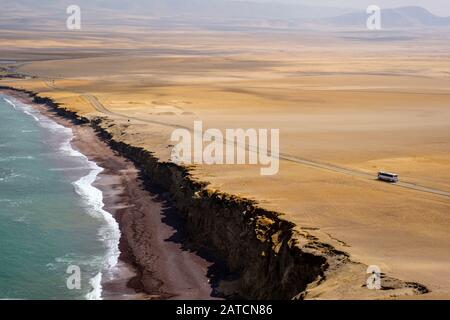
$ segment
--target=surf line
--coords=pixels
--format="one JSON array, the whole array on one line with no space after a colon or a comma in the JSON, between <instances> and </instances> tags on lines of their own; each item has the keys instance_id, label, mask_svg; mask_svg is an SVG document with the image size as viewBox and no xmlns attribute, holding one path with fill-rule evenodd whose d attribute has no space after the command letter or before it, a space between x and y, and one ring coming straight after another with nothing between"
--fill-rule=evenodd
<instances>
[{"instance_id":1,"label":"surf line","mask_svg":"<svg viewBox=\"0 0 450 320\"><path fill-rule=\"evenodd\" d=\"M97 219L105 221L105 225L101 226L99 232L100 240L105 243L106 251L102 264L102 270L89 280L92 290L85 297L90 300L102 300L102 271L112 270L117 264L120 254L119 247L119 243L121 235L118 223L111 214L104 209L103 195L102 191L94 186L98 176L104 169L94 162L89 160L86 156L73 148L71 143L74 137L72 129L61 126L69 132L69 137L61 147L62 151L67 153L69 156L81 158L85 161L87 166L90 170L88 174L82 177L78 180L72 183L76 192L83 200L87 206L86 210L89 215Z\"/></svg>"},{"instance_id":2,"label":"surf line","mask_svg":"<svg viewBox=\"0 0 450 320\"><path fill-rule=\"evenodd\" d=\"M17 109L16 105L10 100L6 98L3 98L5 102L6 102L10 105L15 109Z\"/></svg>"},{"instance_id":3,"label":"surf line","mask_svg":"<svg viewBox=\"0 0 450 320\"><path fill-rule=\"evenodd\" d=\"M89 280L89 283L92 288L85 296L86 299L93 300L102 300L102 276L105 271L109 271L117 265L120 254L119 245L121 234L119 226L117 222L112 215L104 209L103 192L93 185L97 179L98 176L104 169L91 160L86 156L72 147L72 142L74 138L74 134L72 129L59 124L50 118L47 117L31 106L23 103L18 104L14 99L8 99L4 97L2 98L15 109L19 110L32 117L38 122L40 126L56 134L56 133L64 137L59 147L59 151L69 157L76 157L81 159L85 162L82 166L89 170L88 174L80 178L72 183L76 192L84 203L86 213L94 218L104 222L98 231L99 238L105 245L106 252L103 256L101 268L98 273Z\"/></svg>"}]
</instances>

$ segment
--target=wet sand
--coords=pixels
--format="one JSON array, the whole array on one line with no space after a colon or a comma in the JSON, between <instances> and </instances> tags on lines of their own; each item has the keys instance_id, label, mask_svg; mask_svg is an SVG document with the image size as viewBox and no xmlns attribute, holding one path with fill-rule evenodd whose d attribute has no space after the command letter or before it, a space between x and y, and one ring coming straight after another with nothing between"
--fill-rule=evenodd
<instances>
[{"instance_id":1,"label":"wet sand","mask_svg":"<svg viewBox=\"0 0 450 320\"><path fill-rule=\"evenodd\" d=\"M147 191L153 187L139 178L139 170L129 161L116 153L96 135L95 131L88 125L75 125L70 121L54 114L45 106L33 103L31 99L22 94L11 92L3 92L32 106L61 125L72 128L74 135L72 145L78 150L105 170L99 174L94 185L103 192L105 206L104 209L113 215L118 222L121 230L121 238L119 246L121 253L118 265L103 275L102 284L103 290L102 299L214 299L211 276L215 274L217 263L205 254L190 249L183 232L183 222L169 201L157 190Z\"/></svg>"}]
</instances>

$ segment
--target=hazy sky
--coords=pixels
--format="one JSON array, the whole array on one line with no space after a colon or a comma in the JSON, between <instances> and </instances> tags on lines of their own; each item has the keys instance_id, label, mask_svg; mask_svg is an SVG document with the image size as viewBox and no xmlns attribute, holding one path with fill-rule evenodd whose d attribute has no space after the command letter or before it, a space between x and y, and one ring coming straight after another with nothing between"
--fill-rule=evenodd
<instances>
[{"instance_id":1,"label":"hazy sky","mask_svg":"<svg viewBox=\"0 0 450 320\"><path fill-rule=\"evenodd\" d=\"M340 1L332 0L252 0L250 1L268 2L266 1L276 2L299 3L299 4L328 6L339 7L362 8L366 8L370 5L377 5L381 7L389 7L410 6L412 5L417 6L421 6L427 9L437 15L444 16L450 16L450 0L338 0Z\"/></svg>"}]
</instances>

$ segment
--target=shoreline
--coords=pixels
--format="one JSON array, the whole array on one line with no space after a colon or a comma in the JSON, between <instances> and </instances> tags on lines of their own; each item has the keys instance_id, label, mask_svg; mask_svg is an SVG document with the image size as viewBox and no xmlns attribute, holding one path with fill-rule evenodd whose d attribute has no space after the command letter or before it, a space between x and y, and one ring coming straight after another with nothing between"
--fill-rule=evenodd
<instances>
[{"instance_id":1,"label":"shoreline","mask_svg":"<svg viewBox=\"0 0 450 320\"><path fill-rule=\"evenodd\" d=\"M249 299L296 299L332 297L336 294L344 299L388 299L422 295L430 291L420 283L403 281L383 275L383 285L380 291L367 290L365 286L367 265L353 261L347 253L338 250L308 233L307 229L294 230L295 225L291 222L283 219L280 213L266 210L253 201L206 188L206 184L192 179L187 169L170 163L161 162L148 151L122 142L110 133L108 121L100 118L86 119L60 105L50 99L29 91L2 87L14 91L10 95L23 97L57 118L70 123L70 127L89 128L109 152L120 154L137 168L144 182L151 180L153 184L162 190L155 194L163 192L169 196L173 204L172 211L177 210L184 220L189 242L193 244L192 248L206 248L225 261L231 273L224 280L212 271L215 267L210 265L208 272L214 280L213 286L215 291L226 297L241 297ZM149 251L141 251L143 260L135 259L140 267L137 278L148 287L144 288L137 286L135 281L129 281L132 287L152 294L154 287L164 287L155 281L154 273L141 272L156 253ZM133 249L146 242L154 241L150 233L137 239L127 239ZM152 295L147 298L175 298L169 295L158 296ZM162 269L168 279L175 274ZM178 241L182 248L191 252L196 251L184 248L184 241ZM95 147L91 156L95 159L97 152ZM332 283L340 283L340 287L335 287ZM80 126L74 124L87 123Z\"/></svg>"},{"instance_id":2,"label":"shoreline","mask_svg":"<svg viewBox=\"0 0 450 320\"><path fill-rule=\"evenodd\" d=\"M86 125L74 125L71 121L53 113L45 105L37 104L29 97L24 94L6 91L4 93L26 104L57 123L72 130L73 136L71 143L72 148L85 156L89 162L95 163L101 169L92 185L102 192L104 205L103 210L109 213L119 224L121 234L119 244L120 255L117 264L109 270L102 270L101 290L101 300L132 300L175 299L212 299L213 288L206 274L212 262L197 256L195 252L186 252L182 245L176 244L171 246L172 252L168 251L161 255L161 249L156 249L157 243L151 243L155 238L159 238L157 242L164 241L180 231L162 222L164 206L171 207L156 194L150 194L146 189L139 176L139 170L129 161L110 149L108 145L99 139L94 129ZM183 266L188 268L184 275L173 277L173 272L167 271L176 268L160 261L163 255L167 260L177 262L177 255L182 255ZM127 238L141 237L140 244L141 248L131 248ZM144 262L138 260L133 251L140 251L150 259ZM191 282L197 282L194 286Z\"/></svg>"}]
</instances>

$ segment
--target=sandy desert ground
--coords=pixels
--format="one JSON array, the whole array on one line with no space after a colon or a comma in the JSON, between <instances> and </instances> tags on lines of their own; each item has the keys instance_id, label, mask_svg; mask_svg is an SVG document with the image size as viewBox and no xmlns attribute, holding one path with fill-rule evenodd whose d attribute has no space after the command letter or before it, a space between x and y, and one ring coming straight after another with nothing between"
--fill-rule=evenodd
<instances>
[{"instance_id":1,"label":"sandy desert ground","mask_svg":"<svg viewBox=\"0 0 450 320\"><path fill-rule=\"evenodd\" d=\"M196 176L210 183L211 188L255 199L264 207L285 213L285 218L351 255L354 260L381 267L382 271L403 280L420 282L431 290L430 297L450 297L450 52L449 33L421 33L409 38L394 40L389 36L374 39L358 33L274 32L226 32L186 31L148 32L130 31L78 33L42 31L38 33L2 30L0 38L0 57L17 62L0 64L4 74L12 72L28 76L24 79L2 78L0 84L33 90L87 116L107 117L123 141L148 148L163 160L168 160L171 149L170 133L178 126L193 127L193 120L202 120L206 128L279 128L282 159L279 173L274 176L260 176L259 166L237 165L197 165L193 171ZM375 181L378 169L399 173L403 185L397 186Z\"/></svg>"}]
</instances>

